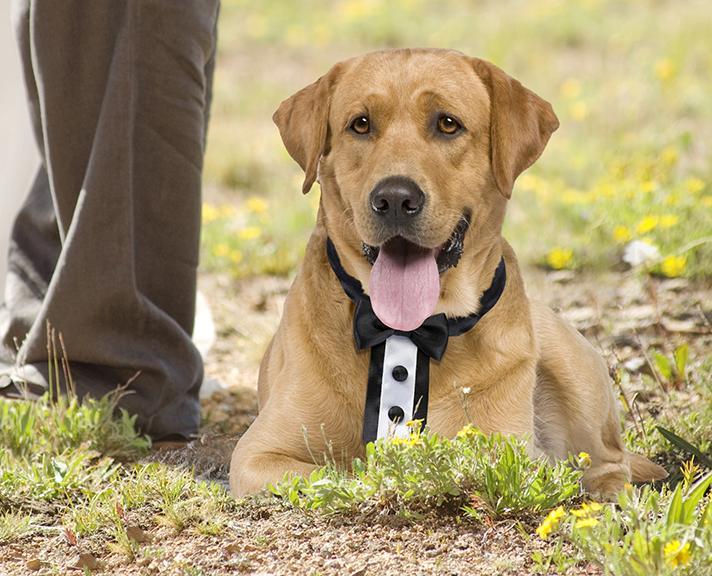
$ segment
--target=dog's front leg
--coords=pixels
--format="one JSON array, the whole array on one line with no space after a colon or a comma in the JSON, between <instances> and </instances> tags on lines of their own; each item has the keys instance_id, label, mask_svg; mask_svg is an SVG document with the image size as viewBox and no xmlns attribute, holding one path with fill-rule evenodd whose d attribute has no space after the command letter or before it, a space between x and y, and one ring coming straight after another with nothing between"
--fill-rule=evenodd
<instances>
[{"instance_id":1,"label":"dog's front leg","mask_svg":"<svg viewBox=\"0 0 712 576\"><path fill-rule=\"evenodd\" d=\"M299 431L298 427L290 426L290 422L282 422L282 426L276 426L268 406L259 416L239 441L233 453L230 468L230 488L236 498L259 492L266 487L283 479L287 474L308 476L317 466L306 449L304 436Z\"/></svg>"},{"instance_id":2,"label":"dog's front leg","mask_svg":"<svg viewBox=\"0 0 712 576\"><path fill-rule=\"evenodd\" d=\"M354 417L357 411L349 402L340 402L323 387L318 388L322 393L315 392L310 388L297 385L274 391L255 421L239 441L233 453L230 470L230 483L233 494L238 497L257 492L284 478L285 474L307 476L316 468L329 463L347 467L361 449L359 420ZM296 377L294 381L305 381Z\"/></svg>"}]
</instances>

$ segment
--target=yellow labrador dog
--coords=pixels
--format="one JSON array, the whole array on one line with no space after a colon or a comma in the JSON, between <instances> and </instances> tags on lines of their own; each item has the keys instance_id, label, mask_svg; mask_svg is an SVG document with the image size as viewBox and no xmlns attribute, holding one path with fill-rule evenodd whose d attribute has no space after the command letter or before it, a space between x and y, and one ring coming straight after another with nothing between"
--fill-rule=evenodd
<instances>
[{"instance_id":1,"label":"yellow labrador dog","mask_svg":"<svg viewBox=\"0 0 712 576\"><path fill-rule=\"evenodd\" d=\"M304 262L287 297L282 321L263 359L259 379L259 416L234 448L229 481L236 497L255 492L291 473L308 475L329 452L344 467L364 451L364 440L383 435L383 413L395 424L426 413L429 429L451 437L469 422L486 432L500 432L529 438L532 453L561 459L584 450L593 462L584 475L585 489L609 495L627 483L665 477L664 469L623 449L616 406L605 363L584 338L545 306L528 300L514 252L500 232L515 178L538 158L559 123L551 105L489 62L445 50L403 50L377 52L339 63L324 76L283 102L273 117L289 153L305 172L304 193L318 180L322 191L317 224L308 244ZM414 383L417 397L391 408L383 391L413 380L407 367L427 380ZM358 324L365 322L386 331L375 348L359 346ZM439 331L440 350L422 352L415 332ZM442 330L450 333L443 353Z\"/></svg>"}]
</instances>

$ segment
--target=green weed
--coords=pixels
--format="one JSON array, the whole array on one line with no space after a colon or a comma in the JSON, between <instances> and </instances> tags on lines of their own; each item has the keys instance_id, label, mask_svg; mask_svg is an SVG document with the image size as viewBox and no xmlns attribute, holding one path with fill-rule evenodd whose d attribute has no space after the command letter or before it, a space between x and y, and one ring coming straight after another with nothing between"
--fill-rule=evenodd
<instances>
[{"instance_id":1,"label":"green weed","mask_svg":"<svg viewBox=\"0 0 712 576\"><path fill-rule=\"evenodd\" d=\"M81 401L73 394L60 395L55 399L48 393L35 402L12 402L0 400L0 446L20 457L29 457L33 454L43 453L57 455L81 446L86 449L109 457L128 460L144 454L150 445L150 440L136 431L135 416L130 416L125 410L116 408L121 391L96 399L88 397Z\"/></svg>"},{"instance_id":2,"label":"green weed","mask_svg":"<svg viewBox=\"0 0 712 576\"><path fill-rule=\"evenodd\" d=\"M11 541L37 530L30 513L36 509L52 512L52 518L78 538L100 537L108 539L113 550L134 559L139 546L127 531L131 526L129 514L139 514L142 522L150 526L165 522L178 531L193 528L202 533L218 534L227 525L228 515L234 508L234 502L227 492L218 485L196 480L190 471L154 463L129 465L126 461L145 454L150 444L149 440L136 431L133 418L116 409L117 394L98 399L85 398L81 403L71 391L53 400L47 395L35 402L0 400L0 542Z\"/></svg>"},{"instance_id":3,"label":"green weed","mask_svg":"<svg viewBox=\"0 0 712 576\"><path fill-rule=\"evenodd\" d=\"M33 516L22 512L15 512L8 510L0 513L0 545L19 538L33 531Z\"/></svg>"},{"instance_id":4,"label":"green weed","mask_svg":"<svg viewBox=\"0 0 712 576\"><path fill-rule=\"evenodd\" d=\"M532 460L527 454L524 441L498 435L485 435L471 427L466 427L452 440L430 433L413 431L408 439L381 440L367 445L365 460L354 459L351 474L338 470L333 466L325 466L313 472L308 478L288 477L271 487L271 491L296 507L332 513L377 510L415 516L430 509L441 508L464 511L465 515L478 519L483 513L496 517L543 511L579 496L581 471L567 462L550 463L544 460Z\"/></svg>"},{"instance_id":5,"label":"green weed","mask_svg":"<svg viewBox=\"0 0 712 576\"><path fill-rule=\"evenodd\" d=\"M712 559L712 505L707 491L712 483L712 473L708 473L693 484L681 483L672 491L666 490L659 493L647 486L640 490L630 487L619 495L618 506L606 504L586 503L579 508L568 511L561 510L548 516L537 531L544 539L556 531L570 539L585 558L601 564L608 573L624 576L653 576L675 574L703 575L711 573Z\"/></svg>"},{"instance_id":6,"label":"green weed","mask_svg":"<svg viewBox=\"0 0 712 576\"><path fill-rule=\"evenodd\" d=\"M689 356L689 346L684 343L675 348L671 357L656 351L653 352L653 360L656 368L660 376L668 387L672 387L679 388L684 384L687 378L687 364Z\"/></svg>"}]
</instances>

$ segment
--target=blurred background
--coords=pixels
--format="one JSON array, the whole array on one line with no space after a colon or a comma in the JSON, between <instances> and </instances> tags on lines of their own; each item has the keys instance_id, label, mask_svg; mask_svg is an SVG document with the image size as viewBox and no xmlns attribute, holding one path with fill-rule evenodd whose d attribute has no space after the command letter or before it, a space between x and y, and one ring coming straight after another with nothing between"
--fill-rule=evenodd
<instances>
[{"instance_id":1,"label":"blurred background","mask_svg":"<svg viewBox=\"0 0 712 576\"><path fill-rule=\"evenodd\" d=\"M338 60L380 48L428 46L454 48L492 61L553 104L561 124L540 161L517 181L504 232L524 262L552 269L615 270L625 267L624 259L655 276L710 276L712 220L711 158L712 114L712 6L708 0L442 0L333 0L329 1L223 0L214 102L205 171L206 189L203 266L210 270L227 270L239 277L261 274L290 274L300 257L318 205L318 188L302 198L300 170L285 151L270 117L280 101L326 72Z\"/></svg>"},{"instance_id":2,"label":"blurred background","mask_svg":"<svg viewBox=\"0 0 712 576\"><path fill-rule=\"evenodd\" d=\"M205 171L203 269L242 278L261 274L290 275L299 261L318 206L318 186L305 198L300 193L302 173L285 151L270 117L282 100L326 72L336 61L379 48L428 46L452 48L493 61L553 104L562 123L540 161L518 179L504 232L524 263L551 269L610 271L636 265L642 272L663 277L707 277L711 276L712 194L712 4L707 0L439 0L343 0L290 2L279 0L223 0L219 32L219 54ZM28 123L21 78L8 16L0 24L0 119L4 135L0 142L0 253L4 255L12 217L27 190L37 159ZM0 0L5 15L9 16L10 0ZM4 270L4 258L0 258L0 281Z\"/></svg>"}]
</instances>

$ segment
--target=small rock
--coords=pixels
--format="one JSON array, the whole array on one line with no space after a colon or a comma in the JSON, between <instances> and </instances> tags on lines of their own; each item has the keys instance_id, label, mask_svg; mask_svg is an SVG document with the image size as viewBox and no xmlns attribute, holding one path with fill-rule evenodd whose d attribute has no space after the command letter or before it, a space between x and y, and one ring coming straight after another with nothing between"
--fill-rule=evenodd
<instances>
[{"instance_id":1,"label":"small rock","mask_svg":"<svg viewBox=\"0 0 712 576\"><path fill-rule=\"evenodd\" d=\"M685 290L689 288L689 281L683 278L676 278L672 279L666 279L661 282L659 286L661 290L665 290L675 292L679 292Z\"/></svg>"},{"instance_id":2,"label":"small rock","mask_svg":"<svg viewBox=\"0 0 712 576\"><path fill-rule=\"evenodd\" d=\"M633 357L625 362L624 366L627 371L631 373L635 373L637 372L646 365L646 360L642 357Z\"/></svg>"},{"instance_id":3,"label":"small rock","mask_svg":"<svg viewBox=\"0 0 712 576\"><path fill-rule=\"evenodd\" d=\"M669 319L664 319L662 323L664 327L668 332L691 333L705 334L707 330L697 326L695 322L690 320L682 320L684 321Z\"/></svg>"},{"instance_id":4,"label":"small rock","mask_svg":"<svg viewBox=\"0 0 712 576\"><path fill-rule=\"evenodd\" d=\"M569 270L561 270L557 271L548 272L547 277L548 279L553 282L562 284L566 284L574 280L576 276L574 272Z\"/></svg>"},{"instance_id":5,"label":"small rock","mask_svg":"<svg viewBox=\"0 0 712 576\"><path fill-rule=\"evenodd\" d=\"M29 570L34 571L38 571L42 566L42 561L38 558L33 558L26 561L26 566Z\"/></svg>"},{"instance_id":6,"label":"small rock","mask_svg":"<svg viewBox=\"0 0 712 576\"><path fill-rule=\"evenodd\" d=\"M217 408L209 414L208 420L213 423L220 423L226 421L231 416L227 412L225 408L221 407Z\"/></svg>"},{"instance_id":7,"label":"small rock","mask_svg":"<svg viewBox=\"0 0 712 576\"><path fill-rule=\"evenodd\" d=\"M100 564L94 555L90 553L80 553L74 565L74 567L81 569L97 570L99 568Z\"/></svg>"},{"instance_id":8,"label":"small rock","mask_svg":"<svg viewBox=\"0 0 712 576\"><path fill-rule=\"evenodd\" d=\"M149 542L151 538L149 534L137 526L128 526L126 529L126 533L128 538L138 543L142 543Z\"/></svg>"}]
</instances>

